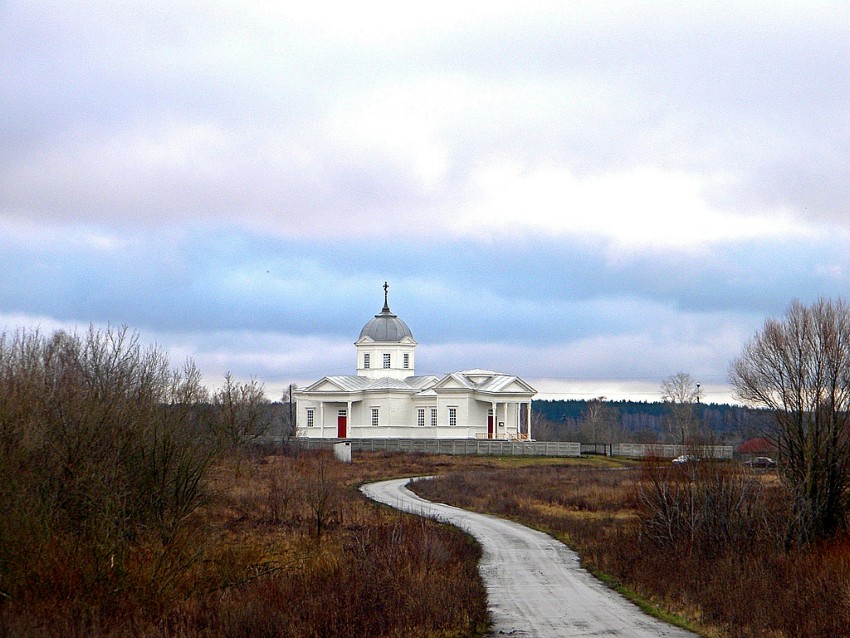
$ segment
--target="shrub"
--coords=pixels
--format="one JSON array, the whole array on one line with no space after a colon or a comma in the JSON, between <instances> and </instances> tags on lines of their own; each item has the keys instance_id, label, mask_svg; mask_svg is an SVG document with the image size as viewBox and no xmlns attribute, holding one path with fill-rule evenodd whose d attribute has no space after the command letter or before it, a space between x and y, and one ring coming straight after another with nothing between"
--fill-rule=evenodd
<instances>
[{"instance_id":1,"label":"shrub","mask_svg":"<svg viewBox=\"0 0 850 638\"><path fill-rule=\"evenodd\" d=\"M132 586L150 591L172 586L196 555L191 514L207 500L206 473L214 454L195 408L207 397L196 368L189 362L180 370L171 370L166 356L156 348L142 349L137 336L126 329L90 330L83 336L58 332L50 337L25 331L0 336L0 383L4 389L0 403L0 526L0 589L9 600L19 601L50 596L106 607L117 603ZM141 545L145 545L148 583L138 583L140 573L131 573Z\"/></svg>"},{"instance_id":2,"label":"shrub","mask_svg":"<svg viewBox=\"0 0 850 638\"><path fill-rule=\"evenodd\" d=\"M641 532L646 539L663 549L681 551L689 554L695 552L702 556L714 556L732 547L742 548L755 542L759 534L759 523L763 522L755 513L764 510L760 483L741 468L713 462L687 463L681 467L653 464L648 465L643 469L635 497Z\"/></svg>"}]
</instances>

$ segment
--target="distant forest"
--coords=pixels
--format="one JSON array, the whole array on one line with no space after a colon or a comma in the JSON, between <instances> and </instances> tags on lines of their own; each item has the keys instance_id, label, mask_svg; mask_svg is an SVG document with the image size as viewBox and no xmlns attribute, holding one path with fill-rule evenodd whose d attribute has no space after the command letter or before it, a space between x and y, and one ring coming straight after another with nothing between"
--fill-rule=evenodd
<instances>
[{"instance_id":1,"label":"distant forest","mask_svg":"<svg viewBox=\"0 0 850 638\"><path fill-rule=\"evenodd\" d=\"M536 400L532 404L534 416L533 435L536 440L571 440L586 443L625 442L677 442L671 433L670 423L672 416L669 403L637 401ZM700 438L721 444L735 445L760 434L771 415L767 412L730 404L699 404L692 404L694 418ZM597 405L597 413L593 413L592 404Z\"/></svg>"}]
</instances>

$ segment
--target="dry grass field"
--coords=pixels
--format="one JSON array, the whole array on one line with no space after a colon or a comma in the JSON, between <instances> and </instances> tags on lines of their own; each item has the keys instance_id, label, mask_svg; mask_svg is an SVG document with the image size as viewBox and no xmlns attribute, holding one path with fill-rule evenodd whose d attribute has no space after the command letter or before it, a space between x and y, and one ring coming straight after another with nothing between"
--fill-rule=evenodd
<instances>
[{"instance_id":1,"label":"dry grass field","mask_svg":"<svg viewBox=\"0 0 850 638\"><path fill-rule=\"evenodd\" d=\"M791 638L818 638L850 636L850 540L844 538L816 547L798 548L789 543L784 531L788 514L778 481L769 473L756 474L731 464L704 463L701 467L673 468L667 463L619 469L565 464L513 469L492 469L454 473L437 480L417 483L415 491L426 498L504 516L549 532L578 551L585 566L614 586L665 615L708 636Z\"/></svg>"},{"instance_id":2,"label":"dry grass field","mask_svg":"<svg viewBox=\"0 0 850 638\"><path fill-rule=\"evenodd\" d=\"M442 472L460 464L478 466L476 460L379 454L358 454L351 465L336 463L327 452L305 452L284 455L266 450L238 460L221 461L212 469L211 500L193 513L180 538L165 548L159 538L136 538L129 555L97 569L90 563L93 554L58 537L39 545L39 555L7 567L2 589L6 593L0 604L0 636L177 636L400 637L456 637L480 635L486 626L486 598L477 572L478 546L456 529L407 516L369 502L356 489L364 481L393 476Z\"/></svg>"},{"instance_id":3,"label":"dry grass field","mask_svg":"<svg viewBox=\"0 0 850 638\"><path fill-rule=\"evenodd\" d=\"M356 487L364 482L397 476L442 475L436 480L417 483L416 491L428 498L509 517L552 533L580 552L584 565L618 588L709 636L793 638L850 636L850 541L841 539L813 548L795 548L783 533L784 501L776 478L721 464L683 469L664 464L643 466L606 460L452 457L358 452L352 464L337 464L328 453L253 449L247 456L218 460L210 473L209 499L187 517L177 537L165 539L141 529L126 544L126 553L112 558L63 536L19 537L21 550L0 567L0 636L171 636L175 637L232 636L455 638L483 635L487 620L485 592L477 571L478 547L460 531L367 502ZM15 533L14 522L6 518L2 529Z\"/></svg>"}]
</instances>

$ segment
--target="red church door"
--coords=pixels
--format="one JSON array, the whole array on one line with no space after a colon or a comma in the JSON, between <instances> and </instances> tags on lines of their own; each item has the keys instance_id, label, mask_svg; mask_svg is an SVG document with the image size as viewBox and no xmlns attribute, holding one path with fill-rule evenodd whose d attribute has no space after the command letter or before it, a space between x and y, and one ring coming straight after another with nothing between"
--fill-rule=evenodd
<instances>
[{"instance_id":1,"label":"red church door","mask_svg":"<svg viewBox=\"0 0 850 638\"><path fill-rule=\"evenodd\" d=\"M339 410L338 415L338 438L347 438L347 410Z\"/></svg>"},{"instance_id":2,"label":"red church door","mask_svg":"<svg viewBox=\"0 0 850 638\"><path fill-rule=\"evenodd\" d=\"M488 415L488 420L487 424L488 432L488 439L494 439L494 416L491 411Z\"/></svg>"}]
</instances>

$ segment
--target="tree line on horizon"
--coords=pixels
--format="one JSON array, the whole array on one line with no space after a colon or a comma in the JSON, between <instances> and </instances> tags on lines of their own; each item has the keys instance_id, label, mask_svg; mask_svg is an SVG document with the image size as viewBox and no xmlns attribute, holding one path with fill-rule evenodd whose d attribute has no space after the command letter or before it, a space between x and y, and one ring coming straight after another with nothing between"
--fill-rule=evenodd
<instances>
[{"instance_id":1,"label":"tree line on horizon","mask_svg":"<svg viewBox=\"0 0 850 638\"><path fill-rule=\"evenodd\" d=\"M533 436L539 440L570 440L585 443L653 443L662 442L681 443L672 422L671 402L662 401L607 400L603 398L592 399L534 400L531 407L534 415ZM735 445L758 435L763 430L764 420L771 418L763 409L731 404L692 403L694 422L699 426L696 431L704 438L718 444Z\"/></svg>"}]
</instances>

